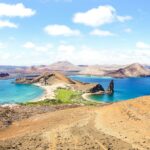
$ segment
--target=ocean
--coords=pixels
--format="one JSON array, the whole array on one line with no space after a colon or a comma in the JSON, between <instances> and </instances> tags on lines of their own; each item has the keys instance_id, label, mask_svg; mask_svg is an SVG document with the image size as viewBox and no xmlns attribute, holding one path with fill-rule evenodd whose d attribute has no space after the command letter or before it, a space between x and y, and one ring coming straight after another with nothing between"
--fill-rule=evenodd
<instances>
[{"instance_id":1,"label":"ocean","mask_svg":"<svg viewBox=\"0 0 150 150\"><path fill-rule=\"evenodd\" d=\"M34 85L22 84L16 84L14 83L15 79L9 79L7 80L0 80L0 104L12 104L16 103L25 102L35 99L39 97L43 94L44 90L43 89L39 87Z\"/></svg>"},{"instance_id":2,"label":"ocean","mask_svg":"<svg viewBox=\"0 0 150 150\"><path fill-rule=\"evenodd\" d=\"M150 95L150 77L143 77L125 78L114 78L106 77L88 76L81 76L75 75L77 76L70 76L71 79L78 80L83 82L94 83L98 83L102 85L106 90L109 84L112 79L114 80L115 90L113 94L109 95L91 95L90 98L97 101L108 102L115 102L120 101L127 100L139 97L141 96Z\"/></svg>"}]
</instances>

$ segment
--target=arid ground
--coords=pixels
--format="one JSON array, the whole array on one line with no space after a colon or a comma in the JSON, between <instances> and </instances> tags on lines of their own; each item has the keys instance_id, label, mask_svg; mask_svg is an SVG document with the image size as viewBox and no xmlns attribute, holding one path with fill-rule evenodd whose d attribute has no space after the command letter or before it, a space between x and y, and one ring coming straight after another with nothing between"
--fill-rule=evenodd
<instances>
[{"instance_id":1,"label":"arid ground","mask_svg":"<svg viewBox=\"0 0 150 150\"><path fill-rule=\"evenodd\" d=\"M14 149L17 150L44 150L48 149L53 150L103 150L131 150L135 149L146 150L150 150L150 110L149 112L150 104L150 97L147 96L128 101L120 102L108 105L100 106L80 106L73 108L69 108L61 110L50 112L48 111L41 114L35 114L28 118L17 121L15 121L9 126L0 130L0 150Z\"/></svg>"}]
</instances>

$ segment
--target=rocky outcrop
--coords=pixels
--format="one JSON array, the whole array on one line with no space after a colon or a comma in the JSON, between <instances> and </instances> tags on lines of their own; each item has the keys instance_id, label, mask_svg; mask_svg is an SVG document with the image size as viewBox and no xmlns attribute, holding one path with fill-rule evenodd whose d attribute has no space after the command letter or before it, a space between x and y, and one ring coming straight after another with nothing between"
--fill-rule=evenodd
<instances>
[{"instance_id":1,"label":"rocky outcrop","mask_svg":"<svg viewBox=\"0 0 150 150\"><path fill-rule=\"evenodd\" d=\"M106 91L104 92L107 94L113 94L114 92L114 82L115 81L111 80L109 85Z\"/></svg>"},{"instance_id":2,"label":"rocky outcrop","mask_svg":"<svg viewBox=\"0 0 150 150\"><path fill-rule=\"evenodd\" d=\"M94 83L83 83L80 82L76 83L74 86L73 84L74 89L87 93L91 93L104 92L104 87L103 89L102 85Z\"/></svg>"},{"instance_id":3,"label":"rocky outcrop","mask_svg":"<svg viewBox=\"0 0 150 150\"><path fill-rule=\"evenodd\" d=\"M94 93L101 91L104 91L104 88L101 86L103 85L97 84L95 86L90 89L89 88L89 92Z\"/></svg>"},{"instance_id":4,"label":"rocky outcrop","mask_svg":"<svg viewBox=\"0 0 150 150\"><path fill-rule=\"evenodd\" d=\"M72 80L61 73L55 72L51 73L45 73L42 75L37 77L31 78L22 78L16 79L16 83L21 84L28 84L39 83L43 85L51 85L59 83L63 83L68 85L73 88L73 89L78 90L83 92L94 93L101 91L104 91L104 88L99 84L85 83L73 80Z\"/></svg>"},{"instance_id":5,"label":"rocky outcrop","mask_svg":"<svg viewBox=\"0 0 150 150\"><path fill-rule=\"evenodd\" d=\"M23 77L25 78L17 78L16 81L17 84L32 84L33 83L33 79L27 78Z\"/></svg>"},{"instance_id":6,"label":"rocky outcrop","mask_svg":"<svg viewBox=\"0 0 150 150\"><path fill-rule=\"evenodd\" d=\"M49 72L45 73L44 74L37 77L29 78L22 78L16 79L16 83L23 83L27 84L40 83L43 85L50 85L58 83L65 83L70 84L74 84L76 83L72 80L68 78L62 74L57 72L51 73L47 73Z\"/></svg>"},{"instance_id":7,"label":"rocky outcrop","mask_svg":"<svg viewBox=\"0 0 150 150\"><path fill-rule=\"evenodd\" d=\"M8 77L10 75L7 73L0 73L0 78Z\"/></svg>"}]
</instances>

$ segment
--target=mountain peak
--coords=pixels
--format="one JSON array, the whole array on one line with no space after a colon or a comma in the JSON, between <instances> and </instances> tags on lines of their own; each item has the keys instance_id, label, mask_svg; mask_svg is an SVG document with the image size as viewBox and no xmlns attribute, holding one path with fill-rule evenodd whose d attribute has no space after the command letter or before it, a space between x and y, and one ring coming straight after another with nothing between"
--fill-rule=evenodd
<instances>
[{"instance_id":1,"label":"mountain peak","mask_svg":"<svg viewBox=\"0 0 150 150\"><path fill-rule=\"evenodd\" d=\"M58 61L50 65L60 64L65 65L65 64L69 65L73 65L71 62L67 61Z\"/></svg>"},{"instance_id":2,"label":"mountain peak","mask_svg":"<svg viewBox=\"0 0 150 150\"><path fill-rule=\"evenodd\" d=\"M52 70L60 71L61 70L67 71L70 70L79 70L79 67L75 65L68 61L59 61L57 62L56 62L50 65L49 68Z\"/></svg>"}]
</instances>

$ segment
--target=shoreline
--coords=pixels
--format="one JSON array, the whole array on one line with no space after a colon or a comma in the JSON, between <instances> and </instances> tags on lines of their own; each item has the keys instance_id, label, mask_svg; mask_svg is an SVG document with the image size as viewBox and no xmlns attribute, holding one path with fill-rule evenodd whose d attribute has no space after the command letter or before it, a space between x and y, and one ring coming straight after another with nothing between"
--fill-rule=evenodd
<instances>
[{"instance_id":1,"label":"shoreline","mask_svg":"<svg viewBox=\"0 0 150 150\"><path fill-rule=\"evenodd\" d=\"M57 90L59 88L65 88L70 87L70 85L62 83L51 85L42 85L39 83L35 83L34 85L39 87L43 89L44 91L44 92L40 97L33 100L31 100L31 102L44 101L42 100L49 99L55 99L55 90ZM93 93L83 93L81 96L84 100L92 102L96 102L102 104L100 103L105 104L106 104L105 102L101 102L97 101L94 100L89 98L90 95L93 95Z\"/></svg>"},{"instance_id":2,"label":"shoreline","mask_svg":"<svg viewBox=\"0 0 150 150\"><path fill-rule=\"evenodd\" d=\"M93 102L96 102L100 104L108 104L108 103L100 101L97 101L89 98L90 95L97 95L93 93L84 93L83 95L82 93L82 98L85 100Z\"/></svg>"},{"instance_id":3,"label":"shoreline","mask_svg":"<svg viewBox=\"0 0 150 150\"><path fill-rule=\"evenodd\" d=\"M31 102L44 101L42 100L49 99L55 99L55 90L57 90L59 88L67 88L69 85L63 83L59 83L52 85L42 85L39 83L34 83L36 84L32 84L39 87L43 89L44 91L44 93L39 97L33 100L31 100Z\"/></svg>"},{"instance_id":4,"label":"shoreline","mask_svg":"<svg viewBox=\"0 0 150 150\"><path fill-rule=\"evenodd\" d=\"M55 99L55 90L57 90L59 88L66 88L70 87L70 88L72 87L68 84L63 83L59 83L52 85L43 85L40 83L35 83L32 85L38 86L38 87L43 89L43 94L40 96L36 98L25 101L28 102L33 102L44 101L46 99ZM95 102L101 104L105 104L107 103L96 101L94 100L89 98L90 95L94 95L91 93L84 93L80 96L86 101ZM20 104L15 103L17 104L4 104L0 105L2 107L8 107L12 108L10 107L15 107L19 105Z\"/></svg>"}]
</instances>

